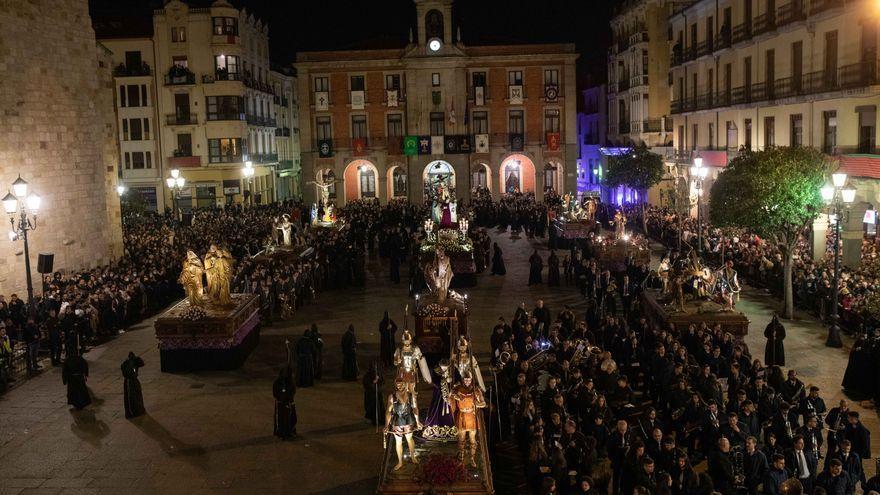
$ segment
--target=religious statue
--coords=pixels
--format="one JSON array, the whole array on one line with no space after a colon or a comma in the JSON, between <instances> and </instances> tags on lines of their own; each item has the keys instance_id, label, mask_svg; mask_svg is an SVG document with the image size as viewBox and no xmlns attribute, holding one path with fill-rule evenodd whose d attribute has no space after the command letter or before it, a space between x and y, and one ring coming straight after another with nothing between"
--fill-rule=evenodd
<instances>
[{"instance_id":1,"label":"religious statue","mask_svg":"<svg viewBox=\"0 0 880 495\"><path fill-rule=\"evenodd\" d=\"M457 212L456 203L452 197L448 186L446 182L447 177L443 175L438 175L433 180L431 184L433 191L433 199L431 213L433 221L438 224L440 229L452 228L457 221Z\"/></svg>"},{"instance_id":2,"label":"religious statue","mask_svg":"<svg viewBox=\"0 0 880 495\"><path fill-rule=\"evenodd\" d=\"M435 257L433 263L425 266L424 271L425 278L432 290L437 296L439 303L444 303L449 295L449 289L453 276L453 272L450 260L444 249L438 246L435 252Z\"/></svg>"},{"instance_id":3,"label":"religious statue","mask_svg":"<svg viewBox=\"0 0 880 495\"><path fill-rule=\"evenodd\" d=\"M420 372L425 382L431 383L430 372L428 368L427 362L420 349L413 341L413 336L409 330L404 330L400 344L395 351L393 359L393 363L397 368L396 379L401 380L407 385L407 390L411 393L415 394L415 390L418 379L418 375Z\"/></svg>"},{"instance_id":4,"label":"religious statue","mask_svg":"<svg viewBox=\"0 0 880 495\"><path fill-rule=\"evenodd\" d=\"M182 270L178 280L183 287L190 305L195 306L201 306L204 302L204 291L202 279L202 275L206 272L202 260L192 251L188 251L186 259L183 261Z\"/></svg>"},{"instance_id":5,"label":"religious statue","mask_svg":"<svg viewBox=\"0 0 880 495\"><path fill-rule=\"evenodd\" d=\"M280 219L278 218L275 219L275 230L281 231L282 235L282 244L288 247L292 245L292 239L291 235L292 229L292 224L290 221L290 216L287 214L283 214Z\"/></svg>"},{"instance_id":6,"label":"religious statue","mask_svg":"<svg viewBox=\"0 0 880 495\"><path fill-rule=\"evenodd\" d=\"M418 407L415 394L410 391L407 383L403 380L398 378L395 382L395 391L390 394L387 399L385 436L390 433L394 436L396 453L398 461L393 470L399 470L403 465L403 440L406 439L412 464L418 464L413 437L413 433L423 427L418 417Z\"/></svg>"},{"instance_id":7,"label":"religious statue","mask_svg":"<svg viewBox=\"0 0 880 495\"><path fill-rule=\"evenodd\" d=\"M234 262L232 255L226 250L217 246L212 244L209 249L204 258L204 269L207 280L207 291L209 301L213 304L221 306L227 306L231 305L230 287L232 276L233 276L232 269Z\"/></svg>"},{"instance_id":8,"label":"religious statue","mask_svg":"<svg viewBox=\"0 0 880 495\"><path fill-rule=\"evenodd\" d=\"M586 208L586 217L589 222L595 222L595 217L597 209L597 205L595 200L592 198L587 201Z\"/></svg>"},{"instance_id":9,"label":"religious statue","mask_svg":"<svg viewBox=\"0 0 880 495\"><path fill-rule=\"evenodd\" d=\"M627 221L626 217L620 209L618 209L614 216L615 238L617 240L621 240L625 235L625 229Z\"/></svg>"},{"instance_id":10,"label":"religious statue","mask_svg":"<svg viewBox=\"0 0 880 495\"><path fill-rule=\"evenodd\" d=\"M735 308L735 298L741 290L737 276L737 272L733 267L733 261L727 260L725 264L716 274L716 278L718 287L717 291L721 300L723 311L733 311Z\"/></svg>"},{"instance_id":11,"label":"religious statue","mask_svg":"<svg viewBox=\"0 0 880 495\"><path fill-rule=\"evenodd\" d=\"M477 450L476 437L478 425L477 416L477 409L487 407L482 392L473 386L473 378L469 373L462 377L461 382L455 387L451 396L455 404L456 416L456 425L458 432L458 445L460 458L464 462L465 452L469 439L470 447L470 465L476 467L475 455Z\"/></svg>"},{"instance_id":12,"label":"religious statue","mask_svg":"<svg viewBox=\"0 0 880 495\"><path fill-rule=\"evenodd\" d=\"M445 432L454 427L455 423L452 407L452 403L451 395L454 383L453 368L447 359L441 359L437 366L433 369L437 379L432 383L434 390L425 421L426 429L424 433L426 436L429 432L434 436L442 436Z\"/></svg>"},{"instance_id":13,"label":"religious statue","mask_svg":"<svg viewBox=\"0 0 880 495\"><path fill-rule=\"evenodd\" d=\"M471 354L469 347L469 343L466 337L460 336L457 343L457 348L452 353L451 361L460 379L467 374L476 377L476 383L480 390L485 392L486 388L482 376L477 359Z\"/></svg>"},{"instance_id":14,"label":"religious statue","mask_svg":"<svg viewBox=\"0 0 880 495\"><path fill-rule=\"evenodd\" d=\"M330 201L330 188L336 183L340 181L334 177L330 176L322 176L321 180L317 181L311 181L306 184L313 184L321 189L321 202L322 206L327 207Z\"/></svg>"}]
</instances>

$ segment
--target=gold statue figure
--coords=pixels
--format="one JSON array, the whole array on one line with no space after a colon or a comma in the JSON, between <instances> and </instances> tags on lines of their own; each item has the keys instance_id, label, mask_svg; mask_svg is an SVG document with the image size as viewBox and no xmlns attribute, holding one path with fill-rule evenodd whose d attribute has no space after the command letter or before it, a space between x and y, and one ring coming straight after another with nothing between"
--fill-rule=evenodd
<instances>
[{"instance_id":1,"label":"gold statue figure","mask_svg":"<svg viewBox=\"0 0 880 495\"><path fill-rule=\"evenodd\" d=\"M204 261L204 270L207 276L207 289L208 297L211 303L221 306L231 306L230 286L232 275L232 268L234 260L230 253L224 249L212 244L205 256Z\"/></svg>"},{"instance_id":2,"label":"gold statue figure","mask_svg":"<svg viewBox=\"0 0 880 495\"><path fill-rule=\"evenodd\" d=\"M186 295L191 306L202 306L204 302L204 291L202 279L202 275L206 272L202 260L192 251L188 251L187 256L182 265L182 271L178 280L180 284L184 287Z\"/></svg>"},{"instance_id":3,"label":"gold statue figure","mask_svg":"<svg viewBox=\"0 0 880 495\"><path fill-rule=\"evenodd\" d=\"M459 456L463 462L466 448L469 439L470 447L469 464L476 468L475 456L477 448L476 440L478 424L477 419L477 409L487 406L480 389L474 386L472 375L468 373L462 377L461 383L454 388L451 396L455 405L456 426L458 431L458 438Z\"/></svg>"},{"instance_id":4,"label":"gold statue figure","mask_svg":"<svg viewBox=\"0 0 880 495\"><path fill-rule=\"evenodd\" d=\"M441 304L445 302L449 293L449 288L454 274L451 265L450 259L443 249L438 247L435 253L435 258L432 264L426 266L424 271L425 278L433 292L437 295L438 301Z\"/></svg>"},{"instance_id":5,"label":"gold statue figure","mask_svg":"<svg viewBox=\"0 0 880 495\"><path fill-rule=\"evenodd\" d=\"M398 462L393 469L398 471L403 465L403 441L406 439L412 464L419 464L413 438L413 433L423 427L418 417L418 407L415 394L411 393L406 382L399 378L395 382L395 390L388 396L386 408L385 431L386 439L389 432L393 435Z\"/></svg>"}]
</instances>

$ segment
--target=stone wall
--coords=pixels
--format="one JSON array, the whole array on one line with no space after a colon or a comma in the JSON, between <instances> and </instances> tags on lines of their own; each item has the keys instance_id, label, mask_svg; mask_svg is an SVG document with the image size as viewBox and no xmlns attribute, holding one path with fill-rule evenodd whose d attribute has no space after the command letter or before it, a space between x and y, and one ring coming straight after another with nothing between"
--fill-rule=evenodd
<instances>
[{"instance_id":1,"label":"stone wall","mask_svg":"<svg viewBox=\"0 0 880 495\"><path fill-rule=\"evenodd\" d=\"M109 262L122 254L119 202L114 190L119 162L113 101L112 68L103 47L97 46L88 11L87 0L32 0L27 2L4 1L0 10L0 171L0 196L20 174L43 199L37 228L30 236L30 253L36 293L40 291L39 276L35 273L38 252L55 252L55 270L75 270ZM9 242L4 232L0 244L0 293L24 292L25 274L22 242Z\"/></svg>"}]
</instances>

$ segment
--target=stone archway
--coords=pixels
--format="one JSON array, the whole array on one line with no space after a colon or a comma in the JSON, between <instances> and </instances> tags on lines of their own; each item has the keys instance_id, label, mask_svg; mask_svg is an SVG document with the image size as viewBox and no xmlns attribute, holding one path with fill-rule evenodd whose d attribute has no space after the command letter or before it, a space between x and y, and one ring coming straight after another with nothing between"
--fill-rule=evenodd
<instances>
[{"instance_id":1,"label":"stone archway","mask_svg":"<svg viewBox=\"0 0 880 495\"><path fill-rule=\"evenodd\" d=\"M456 191L456 174L453 166L449 163L443 160L435 160L428 163L423 171L423 185L426 190L433 181L443 180L448 188L452 191Z\"/></svg>"},{"instance_id":2,"label":"stone archway","mask_svg":"<svg viewBox=\"0 0 880 495\"><path fill-rule=\"evenodd\" d=\"M343 182L345 198L346 202L362 199L375 198L379 198L378 184L379 180L379 175L377 167L370 160L361 159L352 160L346 167L343 176Z\"/></svg>"},{"instance_id":3,"label":"stone archway","mask_svg":"<svg viewBox=\"0 0 880 495\"><path fill-rule=\"evenodd\" d=\"M509 193L516 190L525 193L536 193L536 172L534 164L532 160L523 154L512 154L503 159L499 168L499 185L502 193Z\"/></svg>"},{"instance_id":4,"label":"stone archway","mask_svg":"<svg viewBox=\"0 0 880 495\"><path fill-rule=\"evenodd\" d=\"M387 197L389 200L396 198L408 198L409 182L406 166L401 163L395 163L390 166L386 173Z\"/></svg>"}]
</instances>

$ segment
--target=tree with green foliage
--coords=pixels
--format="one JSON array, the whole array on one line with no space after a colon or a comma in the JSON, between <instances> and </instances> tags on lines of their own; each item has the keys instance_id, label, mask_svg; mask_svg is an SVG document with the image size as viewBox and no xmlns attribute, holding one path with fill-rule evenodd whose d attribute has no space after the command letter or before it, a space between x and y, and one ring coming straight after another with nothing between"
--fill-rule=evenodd
<instances>
[{"instance_id":1,"label":"tree with green foliage","mask_svg":"<svg viewBox=\"0 0 880 495\"><path fill-rule=\"evenodd\" d=\"M615 188L623 185L629 188L644 191L641 204L642 210L642 231L647 235L645 211L645 205L647 201L647 191L662 180L664 173L664 167L662 157L655 153L651 152L645 144L639 144L626 154L609 157L607 168L604 180L607 185Z\"/></svg>"},{"instance_id":2,"label":"tree with green foliage","mask_svg":"<svg viewBox=\"0 0 880 495\"><path fill-rule=\"evenodd\" d=\"M792 262L794 250L800 236L804 234L823 206L820 190L830 169L830 164L824 154L811 148L773 147L760 152L742 151L716 179L710 191L709 210L712 226L724 228L729 227L746 229L775 244L783 254L784 280L784 297L783 316L790 319L793 315Z\"/></svg>"}]
</instances>

